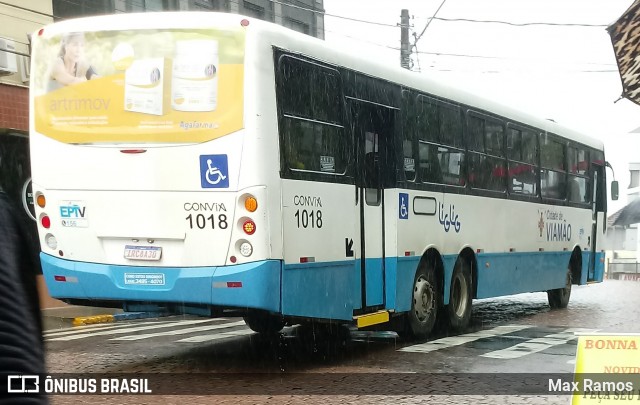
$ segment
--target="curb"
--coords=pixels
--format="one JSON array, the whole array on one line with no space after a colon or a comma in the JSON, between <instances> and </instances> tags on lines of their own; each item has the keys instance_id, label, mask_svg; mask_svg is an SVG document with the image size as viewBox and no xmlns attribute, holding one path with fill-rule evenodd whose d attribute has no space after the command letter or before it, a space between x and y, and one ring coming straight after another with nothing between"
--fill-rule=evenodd
<instances>
[{"instance_id":1,"label":"curb","mask_svg":"<svg viewBox=\"0 0 640 405\"><path fill-rule=\"evenodd\" d=\"M72 325L77 326L106 323L109 323L126 320L153 318L168 316L168 314L163 312L128 312L126 313L122 313L103 315L99 315L76 317L72 319Z\"/></svg>"}]
</instances>

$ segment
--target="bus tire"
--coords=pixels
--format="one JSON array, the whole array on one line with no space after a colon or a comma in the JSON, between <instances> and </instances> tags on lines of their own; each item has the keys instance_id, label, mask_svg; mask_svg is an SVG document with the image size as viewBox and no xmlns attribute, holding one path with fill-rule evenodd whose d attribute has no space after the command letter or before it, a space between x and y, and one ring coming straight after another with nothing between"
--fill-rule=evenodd
<instances>
[{"instance_id":1,"label":"bus tire","mask_svg":"<svg viewBox=\"0 0 640 405\"><path fill-rule=\"evenodd\" d=\"M412 293L412 300L411 309L407 315L408 324L408 328L407 332L412 336L418 339L426 339L433 330L436 320L441 300L439 291L437 278L434 270L420 266L415 275Z\"/></svg>"},{"instance_id":2,"label":"bus tire","mask_svg":"<svg viewBox=\"0 0 640 405\"><path fill-rule=\"evenodd\" d=\"M571 293L572 279L571 269L569 268L567 272L566 283L564 288L555 289L547 291L548 299L549 304L552 309L559 309L566 308L568 305Z\"/></svg>"},{"instance_id":3,"label":"bus tire","mask_svg":"<svg viewBox=\"0 0 640 405\"><path fill-rule=\"evenodd\" d=\"M457 332L463 331L468 325L470 321L472 308L472 279L470 265L468 261L461 257L457 261L453 273L450 289L449 302L446 313L448 314L449 325L451 329Z\"/></svg>"},{"instance_id":4,"label":"bus tire","mask_svg":"<svg viewBox=\"0 0 640 405\"><path fill-rule=\"evenodd\" d=\"M275 334L281 331L284 327L284 321L281 317L265 312L250 312L243 317L244 321L250 329L257 333L269 335Z\"/></svg>"}]
</instances>

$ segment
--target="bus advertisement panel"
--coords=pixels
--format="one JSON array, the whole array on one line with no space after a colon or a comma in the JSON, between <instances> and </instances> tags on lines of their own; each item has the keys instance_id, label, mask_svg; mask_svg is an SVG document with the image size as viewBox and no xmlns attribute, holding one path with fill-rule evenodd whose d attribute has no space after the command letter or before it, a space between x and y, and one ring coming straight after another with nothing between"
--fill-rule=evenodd
<instances>
[{"instance_id":1,"label":"bus advertisement panel","mask_svg":"<svg viewBox=\"0 0 640 405\"><path fill-rule=\"evenodd\" d=\"M146 29L138 30L82 32L65 32L36 37L33 48L34 68L32 75L34 99L35 131L58 141L77 144L118 143L194 143L207 141L241 129L243 125L243 80L244 34L242 30L187 29Z\"/></svg>"}]
</instances>

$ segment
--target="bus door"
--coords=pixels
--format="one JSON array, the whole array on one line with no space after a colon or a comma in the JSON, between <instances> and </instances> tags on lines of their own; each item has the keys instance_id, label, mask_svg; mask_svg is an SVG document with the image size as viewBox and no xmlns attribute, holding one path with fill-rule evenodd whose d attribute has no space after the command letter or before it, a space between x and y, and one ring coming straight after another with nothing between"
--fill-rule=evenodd
<instances>
[{"instance_id":1,"label":"bus door","mask_svg":"<svg viewBox=\"0 0 640 405\"><path fill-rule=\"evenodd\" d=\"M587 282L596 280L595 267L596 269L597 240L599 220L604 220L604 215L599 219L599 213L604 212L604 199L605 197L603 184L605 177L605 170L604 166L592 164L593 169L592 184L592 188L593 192L592 197L592 226L590 240L590 247L589 264Z\"/></svg>"},{"instance_id":2,"label":"bus door","mask_svg":"<svg viewBox=\"0 0 640 405\"><path fill-rule=\"evenodd\" d=\"M351 123L354 137L356 170L355 177L355 211L359 229L356 233L360 243L353 247L359 249L360 260L355 262L360 266L363 313L382 308L384 304L385 271L384 266L384 195L383 191L384 175L389 175L389 148L392 143L394 110L380 105L350 99Z\"/></svg>"}]
</instances>

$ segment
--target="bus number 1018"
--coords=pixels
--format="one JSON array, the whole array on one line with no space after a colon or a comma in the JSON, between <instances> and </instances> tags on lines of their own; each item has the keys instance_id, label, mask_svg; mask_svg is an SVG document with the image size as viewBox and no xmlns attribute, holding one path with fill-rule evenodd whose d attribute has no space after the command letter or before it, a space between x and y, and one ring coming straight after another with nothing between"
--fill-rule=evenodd
<instances>
[{"instance_id":1,"label":"bus number 1018","mask_svg":"<svg viewBox=\"0 0 640 405\"><path fill-rule=\"evenodd\" d=\"M323 223L321 210L308 210L304 209L302 210L297 210L295 214L298 229L299 228L322 228Z\"/></svg>"},{"instance_id":2,"label":"bus number 1018","mask_svg":"<svg viewBox=\"0 0 640 405\"><path fill-rule=\"evenodd\" d=\"M195 215L191 214L184 218L188 221L190 229L198 228L203 229L207 228L216 229L216 227L220 229L227 229L228 226L227 217L225 214L219 214L217 217L213 214L206 216L203 214L199 214Z\"/></svg>"}]
</instances>

